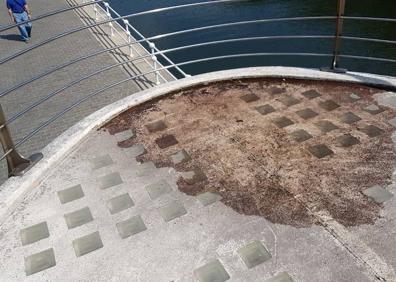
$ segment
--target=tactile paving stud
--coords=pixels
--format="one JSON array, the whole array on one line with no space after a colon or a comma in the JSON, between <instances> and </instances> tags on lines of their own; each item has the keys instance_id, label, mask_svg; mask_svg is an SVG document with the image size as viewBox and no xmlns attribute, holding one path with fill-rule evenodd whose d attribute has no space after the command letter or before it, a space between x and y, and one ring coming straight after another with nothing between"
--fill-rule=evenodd
<instances>
[{"instance_id":1,"label":"tactile paving stud","mask_svg":"<svg viewBox=\"0 0 396 282\"><path fill-rule=\"evenodd\" d=\"M301 129L302 130L293 131L295 132L291 133L292 136L295 141L299 142L303 142L311 138L313 136L306 131Z\"/></svg>"},{"instance_id":2,"label":"tactile paving stud","mask_svg":"<svg viewBox=\"0 0 396 282\"><path fill-rule=\"evenodd\" d=\"M385 202L386 201L390 200L393 196L394 195L385 189L377 185L369 188L363 191L363 194L369 197L375 201L375 202L380 204Z\"/></svg>"},{"instance_id":3,"label":"tactile paving stud","mask_svg":"<svg viewBox=\"0 0 396 282\"><path fill-rule=\"evenodd\" d=\"M68 203L70 202L81 198L85 196L84 195L81 185L78 185L71 187L57 192L59 198L61 203L64 204Z\"/></svg>"},{"instance_id":4,"label":"tactile paving stud","mask_svg":"<svg viewBox=\"0 0 396 282\"><path fill-rule=\"evenodd\" d=\"M363 110L373 115L379 114L380 113L384 111L384 109L374 104L368 106L364 108L363 109Z\"/></svg>"},{"instance_id":5,"label":"tactile paving stud","mask_svg":"<svg viewBox=\"0 0 396 282\"><path fill-rule=\"evenodd\" d=\"M128 193L126 193L115 197L111 199L107 202L107 206L111 214L114 214L122 211L134 206L134 202L133 201Z\"/></svg>"},{"instance_id":6,"label":"tactile paving stud","mask_svg":"<svg viewBox=\"0 0 396 282\"><path fill-rule=\"evenodd\" d=\"M288 107L295 105L301 102L300 101L300 100L295 98L295 97L289 95L285 95L285 96L279 98L278 100L284 105Z\"/></svg>"},{"instance_id":7,"label":"tactile paving stud","mask_svg":"<svg viewBox=\"0 0 396 282\"><path fill-rule=\"evenodd\" d=\"M187 214L187 212L185 208L181 202L176 200L171 202L170 203L163 207L159 210L161 215L166 222L168 222L172 220Z\"/></svg>"},{"instance_id":8,"label":"tactile paving stud","mask_svg":"<svg viewBox=\"0 0 396 282\"><path fill-rule=\"evenodd\" d=\"M159 131L165 130L167 127L164 121L163 120L159 120L145 125L145 126L151 134L152 133Z\"/></svg>"},{"instance_id":9,"label":"tactile paving stud","mask_svg":"<svg viewBox=\"0 0 396 282\"><path fill-rule=\"evenodd\" d=\"M27 276L31 275L35 273L39 272L52 267L56 265L55 254L54 256L54 251L52 248L29 256L24 258L25 264L25 271Z\"/></svg>"},{"instance_id":10,"label":"tactile paving stud","mask_svg":"<svg viewBox=\"0 0 396 282\"><path fill-rule=\"evenodd\" d=\"M237 251L239 255L249 269L254 267L270 259L271 259L271 255L268 251L260 241L255 241L241 248Z\"/></svg>"},{"instance_id":11,"label":"tactile paving stud","mask_svg":"<svg viewBox=\"0 0 396 282\"><path fill-rule=\"evenodd\" d=\"M216 202L221 200L222 198L219 194L210 192L206 192L198 195L197 197L199 201L203 206L207 206L212 204Z\"/></svg>"},{"instance_id":12,"label":"tactile paving stud","mask_svg":"<svg viewBox=\"0 0 396 282\"><path fill-rule=\"evenodd\" d=\"M342 122L348 124L352 124L361 120L361 118L353 113L351 112L346 112L348 113L344 113L341 117L342 118L340 118Z\"/></svg>"},{"instance_id":13,"label":"tactile paving stud","mask_svg":"<svg viewBox=\"0 0 396 282\"><path fill-rule=\"evenodd\" d=\"M326 120L321 120L323 121L318 121L318 122L314 124L320 129L322 133L327 133L332 131L338 129L338 127L332 123Z\"/></svg>"},{"instance_id":14,"label":"tactile paving stud","mask_svg":"<svg viewBox=\"0 0 396 282\"><path fill-rule=\"evenodd\" d=\"M222 282L226 281L230 279L229 275L219 260L215 259L217 260L212 260L207 263L204 265L194 270L194 274L197 279L201 282Z\"/></svg>"},{"instance_id":15,"label":"tactile paving stud","mask_svg":"<svg viewBox=\"0 0 396 282\"><path fill-rule=\"evenodd\" d=\"M384 133L384 130L373 125L369 125L359 129L361 131L371 138L376 137Z\"/></svg>"},{"instance_id":16,"label":"tactile paving stud","mask_svg":"<svg viewBox=\"0 0 396 282\"><path fill-rule=\"evenodd\" d=\"M259 100L260 98L256 95L252 93L251 93L244 95L239 98L241 99L247 103L249 103Z\"/></svg>"},{"instance_id":17,"label":"tactile paving stud","mask_svg":"<svg viewBox=\"0 0 396 282\"><path fill-rule=\"evenodd\" d=\"M35 225L26 228L21 230L20 233L22 244L23 245L28 245L49 237L49 232L48 227L46 222L42 222Z\"/></svg>"},{"instance_id":18,"label":"tactile paving stud","mask_svg":"<svg viewBox=\"0 0 396 282\"><path fill-rule=\"evenodd\" d=\"M318 91L314 90L310 90L306 91L300 94L302 95L306 98L309 99L313 99L321 96L321 95Z\"/></svg>"},{"instance_id":19,"label":"tactile paving stud","mask_svg":"<svg viewBox=\"0 0 396 282\"><path fill-rule=\"evenodd\" d=\"M103 247L103 244L98 231L95 232L90 234L76 239L72 242L75 253L77 257L79 257L89 253Z\"/></svg>"},{"instance_id":20,"label":"tactile paving stud","mask_svg":"<svg viewBox=\"0 0 396 282\"><path fill-rule=\"evenodd\" d=\"M105 155L103 156L99 156L95 158L94 158L90 161L91 163L91 168L94 170L96 170L110 165L113 164L113 160L111 159L110 155Z\"/></svg>"},{"instance_id":21,"label":"tactile paving stud","mask_svg":"<svg viewBox=\"0 0 396 282\"><path fill-rule=\"evenodd\" d=\"M286 117L279 117L272 120L272 122L279 128L283 128L291 125L295 123L294 122L288 118Z\"/></svg>"},{"instance_id":22,"label":"tactile paving stud","mask_svg":"<svg viewBox=\"0 0 396 282\"><path fill-rule=\"evenodd\" d=\"M360 143L359 139L349 134L347 134L337 137L336 142L337 142L339 146L344 147L348 147L359 144Z\"/></svg>"},{"instance_id":23,"label":"tactile paving stud","mask_svg":"<svg viewBox=\"0 0 396 282\"><path fill-rule=\"evenodd\" d=\"M323 101L319 102L319 106L327 111L332 111L340 107L339 105L332 100L325 100L327 101Z\"/></svg>"},{"instance_id":24,"label":"tactile paving stud","mask_svg":"<svg viewBox=\"0 0 396 282\"><path fill-rule=\"evenodd\" d=\"M162 180L155 183L149 185L145 188L149 195L151 200L154 200L163 195L168 193L172 192L172 188L171 187L165 180Z\"/></svg>"},{"instance_id":25,"label":"tactile paving stud","mask_svg":"<svg viewBox=\"0 0 396 282\"><path fill-rule=\"evenodd\" d=\"M285 272L281 272L270 278L265 281L266 282L293 282L293 281L289 274Z\"/></svg>"},{"instance_id":26,"label":"tactile paving stud","mask_svg":"<svg viewBox=\"0 0 396 282\"><path fill-rule=\"evenodd\" d=\"M107 175L103 176L99 178L100 188L101 189L105 189L118 185L122 184L123 182L119 173L118 172L114 172Z\"/></svg>"},{"instance_id":27,"label":"tactile paving stud","mask_svg":"<svg viewBox=\"0 0 396 282\"><path fill-rule=\"evenodd\" d=\"M155 141L159 148L164 149L174 145L178 144L178 142L174 136L172 135L165 135L161 137L156 139Z\"/></svg>"},{"instance_id":28,"label":"tactile paving stud","mask_svg":"<svg viewBox=\"0 0 396 282\"><path fill-rule=\"evenodd\" d=\"M86 207L81 209L64 215L65 220L69 230L70 229L71 229L85 224L89 222L93 221L93 218L89 208L87 207Z\"/></svg>"},{"instance_id":29,"label":"tactile paving stud","mask_svg":"<svg viewBox=\"0 0 396 282\"><path fill-rule=\"evenodd\" d=\"M140 215L136 215L138 216L131 217L130 219L117 223L116 226L119 234L122 239L126 238L144 231L147 229Z\"/></svg>"},{"instance_id":30,"label":"tactile paving stud","mask_svg":"<svg viewBox=\"0 0 396 282\"><path fill-rule=\"evenodd\" d=\"M333 151L326 146L327 145L320 144L319 145L315 145L308 148L309 152L313 155L318 158L323 158L327 156L329 156L333 154Z\"/></svg>"},{"instance_id":31,"label":"tactile paving stud","mask_svg":"<svg viewBox=\"0 0 396 282\"><path fill-rule=\"evenodd\" d=\"M260 114L265 115L269 114L273 112L275 112L275 110L271 105L267 104L260 106L255 108Z\"/></svg>"},{"instance_id":32,"label":"tactile paving stud","mask_svg":"<svg viewBox=\"0 0 396 282\"><path fill-rule=\"evenodd\" d=\"M297 115L306 120L313 118L317 116L318 116L318 114L312 110L308 108L301 110L296 112Z\"/></svg>"}]
</instances>

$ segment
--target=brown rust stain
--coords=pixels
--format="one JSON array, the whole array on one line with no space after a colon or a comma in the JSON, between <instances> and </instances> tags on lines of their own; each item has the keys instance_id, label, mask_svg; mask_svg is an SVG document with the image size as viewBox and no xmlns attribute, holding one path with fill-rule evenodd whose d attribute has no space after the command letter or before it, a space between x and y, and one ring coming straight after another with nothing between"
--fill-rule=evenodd
<instances>
[{"instance_id":1,"label":"brown rust stain","mask_svg":"<svg viewBox=\"0 0 396 282\"><path fill-rule=\"evenodd\" d=\"M215 83L181 91L136 107L120 115L104 127L112 134L128 128L136 129L137 137L118 144L124 148L139 142L145 144L147 152L138 158L141 162L151 160L159 166L171 166L170 155L184 148L191 157L190 161L174 166L178 171L188 171L198 168L206 174L206 180L196 183L191 183L181 178L178 182L180 190L190 195L195 195L207 191L218 192L223 198L223 203L244 214L262 216L273 222L302 227L318 223L309 211L327 211L334 219L347 226L373 223L378 216L381 206L362 195L361 191L374 185L384 185L389 182L396 160L391 136L392 128L386 121L396 115L391 108L373 116L362 108L374 103L372 96L380 90L364 86L326 82L268 79L261 79ZM308 148L320 144L326 145L335 153L319 160L309 152ZM337 140L347 133L359 139L360 143L347 148L337 145ZM165 134L173 135L179 143L162 149L155 142ZM149 133L145 125L163 119L167 127L165 131ZM368 125L375 125L384 131L379 137L371 138L361 130ZM315 124L322 120L334 123L339 128L326 133L322 132ZM297 130L304 130L310 133L313 137L303 142L295 142L292 133ZM361 117L361 121L351 124L342 123L341 118L348 111ZM279 129L272 121L283 116L293 120L294 124ZM306 120L295 113L308 108L319 114ZM276 111L262 115L255 108L269 103ZM282 97L293 97L302 101L287 108L282 101ZM322 109L320 102L331 100L341 107L329 109ZM310 100L301 93L314 89L322 95ZM362 98L356 102L348 98L349 93L357 94ZM244 102L252 94L260 98Z\"/></svg>"}]
</instances>

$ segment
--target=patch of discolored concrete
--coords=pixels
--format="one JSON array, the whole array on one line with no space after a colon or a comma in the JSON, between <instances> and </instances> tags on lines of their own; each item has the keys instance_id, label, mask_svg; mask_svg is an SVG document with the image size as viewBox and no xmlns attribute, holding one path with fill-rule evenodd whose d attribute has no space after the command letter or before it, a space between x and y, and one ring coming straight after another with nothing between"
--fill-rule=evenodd
<instances>
[{"instance_id":1,"label":"patch of discolored concrete","mask_svg":"<svg viewBox=\"0 0 396 282\"><path fill-rule=\"evenodd\" d=\"M197 177L197 182L182 176L178 183L180 190L190 195L197 195L208 191L220 194L224 203L239 212L249 215L260 215L275 223L288 224L299 227L307 226L317 223L310 211L326 211L339 222L347 226L373 223L379 215L381 207L361 192L375 185L385 185L390 181L396 158L391 136L393 127L387 122L396 116L396 111L382 106L380 111L366 111L377 106L372 96L382 90L364 86L327 82L269 79L220 82L185 90L148 102L123 113L104 126L112 134L131 128L136 132L136 137L119 143L122 148L143 143L147 152L139 157L139 161L152 161L159 166L172 166L181 171L199 171L206 177ZM184 149L191 160L175 164L171 161L171 156ZM149 130L152 124L163 125L157 130ZM356 117L351 121L345 117Z\"/></svg>"}]
</instances>

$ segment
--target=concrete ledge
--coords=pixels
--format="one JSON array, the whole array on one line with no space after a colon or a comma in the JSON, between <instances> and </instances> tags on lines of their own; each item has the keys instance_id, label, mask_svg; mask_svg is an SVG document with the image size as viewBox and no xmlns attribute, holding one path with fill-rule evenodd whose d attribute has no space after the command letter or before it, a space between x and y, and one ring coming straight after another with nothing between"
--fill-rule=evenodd
<instances>
[{"instance_id":1,"label":"concrete ledge","mask_svg":"<svg viewBox=\"0 0 396 282\"><path fill-rule=\"evenodd\" d=\"M103 108L87 117L69 129L43 149L44 158L22 177L15 177L8 180L0 187L0 225L13 210L16 204L22 200L24 196L41 183L44 179L50 175L52 170L58 166L87 136L91 131L97 129L122 112L130 108L147 101L187 87L196 86L200 84L232 79L256 78L261 77L286 78L348 82L380 87L387 89L396 89L396 78L384 76L353 72L345 74L328 73L310 69L283 67L258 67L254 68L237 69L203 74L180 80L167 83L132 95ZM388 95L395 95L391 93Z\"/></svg>"}]
</instances>

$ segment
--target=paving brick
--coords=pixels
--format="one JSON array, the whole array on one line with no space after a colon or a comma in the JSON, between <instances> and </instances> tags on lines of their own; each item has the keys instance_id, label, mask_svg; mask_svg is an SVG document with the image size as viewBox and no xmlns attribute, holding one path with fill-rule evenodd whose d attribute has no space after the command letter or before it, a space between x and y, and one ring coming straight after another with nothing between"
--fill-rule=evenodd
<instances>
[{"instance_id":1,"label":"paving brick","mask_svg":"<svg viewBox=\"0 0 396 282\"><path fill-rule=\"evenodd\" d=\"M373 186L363 191L363 194L369 197L377 203L381 204L389 200L393 197L393 194L388 191L385 189L379 186Z\"/></svg>"},{"instance_id":2,"label":"paving brick","mask_svg":"<svg viewBox=\"0 0 396 282\"><path fill-rule=\"evenodd\" d=\"M143 154L146 152L144 145L140 144L138 144L128 148L123 148L123 150L126 154L128 156L134 158Z\"/></svg>"},{"instance_id":3,"label":"paving brick","mask_svg":"<svg viewBox=\"0 0 396 282\"><path fill-rule=\"evenodd\" d=\"M149 195L152 200L154 200L163 195L164 194L166 194L172 192L172 188L171 187L165 180L161 180L161 181L151 184L145 187L145 188Z\"/></svg>"},{"instance_id":4,"label":"paving brick","mask_svg":"<svg viewBox=\"0 0 396 282\"><path fill-rule=\"evenodd\" d=\"M342 122L348 124L352 124L361 120L361 118L353 113L351 112L346 112L348 113L344 113L341 117L342 118L340 118Z\"/></svg>"},{"instance_id":5,"label":"paving brick","mask_svg":"<svg viewBox=\"0 0 396 282\"><path fill-rule=\"evenodd\" d=\"M84 193L80 184L75 186L71 187L57 192L59 198L61 203L64 204L74 201L83 197L84 197Z\"/></svg>"},{"instance_id":6,"label":"paving brick","mask_svg":"<svg viewBox=\"0 0 396 282\"><path fill-rule=\"evenodd\" d=\"M93 221L93 218L89 208L88 207L84 207L84 208L78 210L64 215L65 220L69 230L79 226L83 225L89 222Z\"/></svg>"},{"instance_id":7,"label":"paving brick","mask_svg":"<svg viewBox=\"0 0 396 282\"><path fill-rule=\"evenodd\" d=\"M153 162L146 162L139 165L136 170L136 175L139 177L143 177L151 175L155 173L156 172L156 168Z\"/></svg>"},{"instance_id":8,"label":"paving brick","mask_svg":"<svg viewBox=\"0 0 396 282\"><path fill-rule=\"evenodd\" d=\"M254 267L270 259L271 259L272 256L260 241L254 241L243 247L242 247L237 251L239 255L249 269Z\"/></svg>"},{"instance_id":9,"label":"paving brick","mask_svg":"<svg viewBox=\"0 0 396 282\"><path fill-rule=\"evenodd\" d=\"M46 222L42 222L35 225L26 228L21 230L20 232L21 242L22 240L22 245L28 245L49 237L50 236L47 224Z\"/></svg>"},{"instance_id":10,"label":"paving brick","mask_svg":"<svg viewBox=\"0 0 396 282\"><path fill-rule=\"evenodd\" d=\"M136 136L134 131L131 129L127 129L129 130L124 130L126 131L119 132L114 135L117 141L120 142L133 138Z\"/></svg>"},{"instance_id":11,"label":"paving brick","mask_svg":"<svg viewBox=\"0 0 396 282\"><path fill-rule=\"evenodd\" d=\"M102 168L110 165L113 164L113 160L111 159L110 155L106 155L102 156L96 157L91 160L91 168L94 170Z\"/></svg>"},{"instance_id":12,"label":"paving brick","mask_svg":"<svg viewBox=\"0 0 396 282\"><path fill-rule=\"evenodd\" d=\"M275 87L270 87L268 90L269 93L273 95L278 95L286 92L286 89L274 86Z\"/></svg>"},{"instance_id":13,"label":"paving brick","mask_svg":"<svg viewBox=\"0 0 396 282\"><path fill-rule=\"evenodd\" d=\"M168 222L172 220L187 214L187 212L185 208L181 202L176 200L169 203L165 206L159 209L161 215L166 222Z\"/></svg>"},{"instance_id":14,"label":"paving brick","mask_svg":"<svg viewBox=\"0 0 396 282\"><path fill-rule=\"evenodd\" d=\"M267 104L260 106L255 108L260 114L265 115L269 114L276 111L271 105Z\"/></svg>"},{"instance_id":15,"label":"paving brick","mask_svg":"<svg viewBox=\"0 0 396 282\"><path fill-rule=\"evenodd\" d=\"M176 164L180 164L188 161L192 159L191 158L187 152L183 149L183 150L177 152L171 155L171 159L172 163L176 165Z\"/></svg>"},{"instance_id":16,"label":"paving brick","mask_svg":"<svg viewBox=\"0 0 396 282\"><path fill-rule=\"evenodd\" d=\"M35 273L39 272L52 267L56 265L55 254L54 256L54 251L52 248L29 256L24 258L25 264L25 271L27 276L31 275Z\"/></svg>"},{"instance_id":17,"label":"paving brick","mask_svg":"<svg viewBox=\"0 0 396 282\"><path fill-rule=\"evenodd\" d=\"M285 272L281 272L270 278L265 281L266 282L293 282L293 281L289 274Z\"/></svg>"},{"instance_id":18,"label":"paving brick","mask_svg":"<svg viewBox=\"0 0 396 282\"><path fill-rule=\"evenodd\" d=\"M314 90L309 90L307 91L306 91L302 93L301 93L305 98L309 99L313 99L321 96L321 95L318 91Z\"/></svg>"},{"instance_id":19,"label":"paving brick","mask_svg":"<svg viewBox=\"0 0 396 282\"><path fill-rule=\"evenodd\" d=\"M296 112L296 114L300 116L302 118L306 120L313 118L319 115L317 114L319 113L317 113L312 110L308 108L301 110Z\"/></svg>"},{"instance_id":20,"label":"paving brick","mask_svg":"<svg viewBox=\"0 0 396 282\"><path fill-rule=\"evenodd\" d=\"M114 214L122 211L134 206L134 202L133 201L128 193L126 193L115 197L111 199L107 202L107 206L111 214Z\"/></svg>"},{"instance_id":21,"label":"paving brick","mask_svg":"<svg viewBox=\"0 0 396 282\"><path fill-rule=\"evenodd\" d=\"M114 172L107 175L103 176L99 178L100 188L101 189L107 189L111 187L119 185L123 183L123 179L122 181L120 174L118 172Z\"/></svg>"},{"instance_id":22,"label":"paving brick","mask_svg":"<svg viewBox=\"0 0 396 282\"><path fill-rule=\"evenodd\" d=\"M258 96L252 93L251 93L244 95L239 98L241 99L247 103L255 102L256 101L260 99Z\"/></svg>"},{"instance_id":23,"label":"paving brick","mask_svg":"<svg viewBox=\"0 0 396 282\"><path fill-rule=\"evenodd\" d=\"M164 149L174 145L178 144L178 142L174 136L172 135L164 135L161 137L156 139L155 141L159 148Z\"/></svg>"},{"instance_id":24,"label":"paving brick","mask_svg":"<svg viewBox=\"0 0 396 282\"><path fill-rule=\"evenodd\" d=\"M344 147L348 147L359 144L360 143L359 139L349 134L347 134L337 137L336 142L337 142L339 146Z\"/></svg>"},{"instance_id":25,"label":"paving brick","mask_svg":"<svg viewBox=\"0 0 396 282\"><path fill-rule=\"evenodd\" d=\"M285 95L285 96L279 98L279 101L284 105L288 107L295 105L301 102L300 101L300 100L295 98L295 97L289 95Z\"/></svg>"},{"instance_id":26,"label":"paving brick","mask_svg":"<svg viewBox=\"0 0 396 282\"><path fill-rule=\"evenodd\" d=\"M340 107L339 105L332 100L325 100L327 101L323 101L319 102L319 106L325 110L328 111L332 111Z\"/></svg>"},{"instance_id":27,"label":"paving brick","mask_svg":"<svg viewBox=\"0 0 396 282\"><path fill-rule=\"evenodd\" d=\"M207 180L207 178L204 172L199 168L195 168L194 170L186 172L183 172L182 175L183 179L189 184L191 185L197 183L202 182Z\"/></svg>"},{"instance_id":28,"label":"paving brick","mask_svg":"<svg viewBox=\"0 0 396 282\"><path fill-rule=\"evenodd\" d=\"M207 263L204 265L194 270L194 274L197 279L201 282L222 282L226 281L230 279L230 277L226 270L224 268L220 261L216 259L217 260L212 260Z\"/></svg>"},{"instance_id":29,"label":"paving brick","mask_svg":"<svg viewBox=\"0 0 396 282\"><path fill-rule=\"evenodd\" d=\"M318 145L310 146L308 149L311 154L320 159L321 158L325 158L323 157L329 156L333 154L333 151L326 146L327 145L320 144Z\"/></svg>"},{"instance_id":30,"label":"paving brick","mask_svg":"<svg viewBox=\"0 0 396 282\"><path fill-rule=\"evenodd\" d=\"M72 242L75 253L77 257L79 257L94 251L103 247L103 245L99 232L95 232L76 239Z\"/></svg>"},{"instance_id":31,"label":"paving brick","mask_svg":"<svg viewBox=\"0 0 396 282\"><path fill-rule=\"evenodd\" d=\"M314 124L323 132L321 133L326 133L330 132L339 128L337 126L330 122L325 120L321 120Z\"/></svg>"},{"instance_id":32,"label":"paving brick","mask_svg":"<svg viewBox=\"0 0 396 282\"><path fill-rule=\"evenodd\" d=\"M203 206L207 206L212 204L216 202L221 200L222 198L219 194L211 192L206 192L198 195L197 197L199 201Z\"/></svg>"},{"instance_id":33,"label":"paving brick","mask_svg":"<svg viewBox=\"0 0 396 282\"><path fill-rule=\"evenodd\" d=\"M288 118L286 117L278 117L280 118L276 118L271 121L279 128L283 128L291 125L295 123L294 122Z\"/></svg>"},{"instance_id":34,"label":"paving brick","mask_svg":"<svg viewBox=\"0 0 396 282\"><path fill-rule=\"evenodd\" d=\"M152 133L165 130L167 127L164 121L163 120L159 120L145 125L145 126L151 134Z\"/></svg>"},{"instance_id":35,"label":"paving brick","mask_svg":"<svg viewBox=\"0 0 396 282\"><path fill-rule=\"evenodd\" d=\"M306 131L301 129L302 130L293 131L295 132L291 133L292 136L295 141L299 142L303 142L312 138L313 136Z\"/></svg>"},{"instance_id":36,"label":"paving brick","mask_svg":"<svg viewBox=\"0 0 396 282\"><path fill-rule=\"evenodd\" d=\"M361 131L371 138L376 137L384 133L384 130L373 125L369 125L359 129Z\"/></svg>"},{"instance_id":37,"label":"paving brick","mask_svg":"<svg viewBox=\"0 0 396 282\"><path fill-rule=\"evenodd\" d=\"M368 106L364 108L363 109L363 110L373 115L374 115L378 114L384 111L384 109L374 104Z\"/></svg>"},{"instance_id":38,"label":"paving brick","mask_svg":"<svg viewBox=\"0 0 396 282\"><path fill-rule=\"evenodd\" d=\"M132 217L127 220L117 223L116 226L119 234L122 239L124 239L133 235L137 234L146 230L147 228L144 223L140 215L139 215Z\"/></svg>"}]
</instances>

